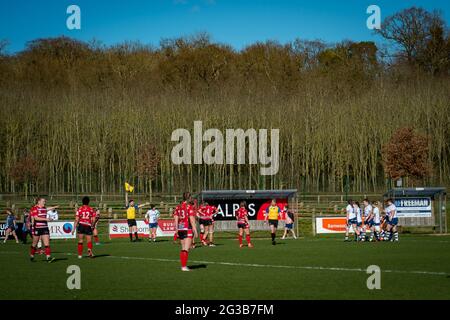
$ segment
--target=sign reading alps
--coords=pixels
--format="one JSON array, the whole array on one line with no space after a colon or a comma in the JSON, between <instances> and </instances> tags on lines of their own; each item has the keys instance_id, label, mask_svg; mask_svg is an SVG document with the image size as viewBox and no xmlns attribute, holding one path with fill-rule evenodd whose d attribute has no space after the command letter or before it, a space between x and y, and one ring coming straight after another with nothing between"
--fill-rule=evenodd
<instances>
[{"instance_id":1,"label":"sign reading alps","mask_svg":"<svg viewBox=\"0 0 450 320\"><path fill-rule=\"evenodd\" d=\"M239 209L240 205L240 200L222 199L218 200L214 199L209 199L211 200L206 200L209 204L218 207L218 212L214 219L215 220L236 220L235 211ZM264 220L264 216L266 209L271 205L271 199L246 199L246 208L248 211L248 220ZM281 218L284 219L285 217L284 208L287 203L287 199L277 199L277 204L282 211L281 214Z\"/></svg>"},{"instance_id":2,"label":"sign reading alps","mask_svg":"<svg viewBox=\"0 0 450 320\"><path fill-rule=\"evenodd\" d=\"M431 198L396 198L395 201L395 205L397 209L397 217L432 217L432 203Z\"/></svg>"}]
</instances>

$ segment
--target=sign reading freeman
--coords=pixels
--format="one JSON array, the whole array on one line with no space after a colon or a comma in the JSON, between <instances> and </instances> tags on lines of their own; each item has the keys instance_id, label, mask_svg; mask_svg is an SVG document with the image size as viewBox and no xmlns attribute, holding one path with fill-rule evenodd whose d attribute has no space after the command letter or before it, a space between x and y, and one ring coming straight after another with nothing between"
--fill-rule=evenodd
<instances>
[{"instance_id":1,"label":"sign reading freeman","mask_svg":"<svg viewBox=\"0 0 450 320\"><path fill-rule=\"evenodd\" d=\"M261 164L260 175L274 175L278 173L279 167L279 129L270 129L270 156L268 153L268 129L259 129L258 132L254 129L249 129L245 131L242 129L225 129L225 138L220 130L212 128L203 132L202 121L194 121L194 128L193 147L192 142L191 133L185 129L177 129L172 132L171 141L179 143L173 147L171 154L171 159L174 165L189 164L201 164L246 164L246 158L248 158L248 164ZM203 142L210 142L204 149ZM248 144L248 157L246 157L247 146Z\"/></svg>"},{"instance_id":2,"label":"sign reading freeman","mask_svg":"<svg viewBox=\"0 0 450 320\"><path fill-rule=\"evenodd\" d=\"M397 209L397 217L431 217L432 213L431 198L396 198L395 201L395 205Z\"/></svg>"}]
</instances>

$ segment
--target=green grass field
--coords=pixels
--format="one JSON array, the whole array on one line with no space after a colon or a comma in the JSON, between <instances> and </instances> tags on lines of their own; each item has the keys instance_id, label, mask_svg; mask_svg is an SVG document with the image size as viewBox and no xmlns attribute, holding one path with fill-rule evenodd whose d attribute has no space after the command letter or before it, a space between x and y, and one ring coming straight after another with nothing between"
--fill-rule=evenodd
<instances>
[{"instance_id":1,"label":"green grass field","mask_svg":"<svg viewBox=\"0 0 450 320\"><path fill-rule=\"evenodd\" d=\"M0 245L1 284L0 299L207 299L434 299L450 299L450 236L402 235L400 243L344 243L341 237L313 238L309 237L296 240L279 240L277 246L272 246L267 238L254 238L255 249L239 248L235 239L230 238L230 234L218 234L216 247L197 248L190 253L189 265L195 268L190 272L181 272L178 259L179 247L168 238L162 238L156 243L141 242L131 243L125 239L109 240L105 238L102 245L94 247L96 259L76 258L76 241L54 240L51 244L56 261L51 264L44 262L44 256L37 256L35 263L28 260L29 245L17 244L13 241ZM367 278L366 267L375 264L381 268L381 290L369 290L366 285ZM66 286L67 276L66 270L69 265L78 265L81 269L81 290L69 290ZM187 292L179 289L180 283L191 289Z\"/></svg>"}]
</instances>

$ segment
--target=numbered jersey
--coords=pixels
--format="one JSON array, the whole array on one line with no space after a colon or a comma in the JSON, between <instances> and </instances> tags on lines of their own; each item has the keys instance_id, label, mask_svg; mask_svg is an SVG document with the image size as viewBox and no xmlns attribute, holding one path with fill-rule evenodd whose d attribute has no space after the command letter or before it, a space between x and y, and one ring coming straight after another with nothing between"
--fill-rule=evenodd
<instances>
[{"instance_id":1,"label":"numbered jersey","mask_svg":"<svg viewBox=\"0 0 450 320\"><path fill-rule=\"evenodd\" d=\"M76 217L78 218L79 224L91 227L92 225L92 221L93 219L96 215L95 211L89 206L87 205L83 205L77 210Z\"/></svg>"},{"instance_id":2,"label":"numbered jersey","mask_svg":"<svg viewBox=\"0 0 450 320\"><path fill-rule=\"evenodd\" d=\"M207 220L208 218L208 207L206 206L201 205L198 210L199 214L199 218L203 220Z\"/></svg>"},{"instance_id":3,"label":"numbered jersey","mask_svg":"<svg viewBox=\"0 0 450 320\"><path fill-rule=\"evenodd\" d=\"M192 227L190 223L190 217L195 217L195 211L193 206L188 204L184 202L179 205L176 208L173 215L178 217L178 224L177 228L179 231L192 229Z\"/></svg>"},{"instance_id":4,"label":"numbered jersey","mask_svg":"<svg viewBox=\"0 0 450 320\"><path fill-rule=\"evenodd\" d=\"M37 221L33 218L39 217L40 218L47 218L47 209L44 207L35 206L31 208L30 212L30 216L33 222L33 228L35 229L39 229L46 228L49 226L48 225L47 221Z\"/></svg>"},{"instance_id":5,"label":"numbered jersey","mask_svg":"<svg viewBox=\"0 0 450 320\"><path fill-rule=\"evenodd\" d=\"M238 221L238 223L245 223L247 222L246 219L248 216L248 212L244 207L240 207L236 212L236 216Z\"/></svg>"},{"instance_id":6,"label":"numbered jersey","mask_svg":"<svg viewBox=\"0 0 450 320\"><path fill-rule=\"evenodd\" d=\"M216 211L216 207L207 205L209 206L201 206L199 210L200 212L200 219L205 220L212 220L213 217Z\"/></svg>"}]
</instances>

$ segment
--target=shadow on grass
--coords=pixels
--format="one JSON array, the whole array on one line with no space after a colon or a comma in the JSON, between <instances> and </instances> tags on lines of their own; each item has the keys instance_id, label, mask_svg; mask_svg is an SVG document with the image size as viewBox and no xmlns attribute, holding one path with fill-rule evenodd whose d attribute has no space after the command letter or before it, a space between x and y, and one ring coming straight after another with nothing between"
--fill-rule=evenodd
<instances>
[{"instance_id":1,"label":"shadow on grass","mask_svg":"<svg viewBox=\"0 0 450 320\"><path fill-rule=\"evenodd\" d=\"M200 269L207 268L207 265L205 264L197 264L199 265L194 265L188 266L188 268L193 270L196 269Z\"/></svg>"},{"instance_id":2,"label":"shadow on grass","mask_svg":"<svg viewBox=\"0 0 450 320\"><path fill-rule=\"evenodd\" d=\"M103 258L104 257L108 257L112 255L109 254L98 254L100 255L96 255L91 259Z\"/></svg>"}]
</instances>

